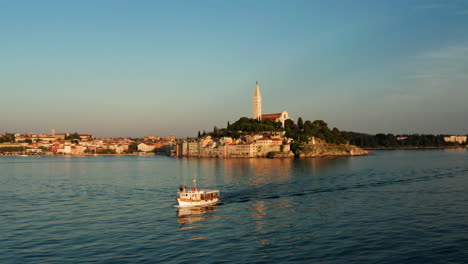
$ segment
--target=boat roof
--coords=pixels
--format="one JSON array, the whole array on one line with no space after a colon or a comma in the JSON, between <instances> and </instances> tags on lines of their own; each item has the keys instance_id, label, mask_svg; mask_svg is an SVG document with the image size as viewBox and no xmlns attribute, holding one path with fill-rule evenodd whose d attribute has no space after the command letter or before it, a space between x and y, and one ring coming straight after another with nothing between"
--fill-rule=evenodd
<instances>
[{"instance_id":1,"label":"boat roof","mask_svg":"<svg viewBox=\"0 0 468 264\"><path fill-rule=\"evenodd\" d=\"M198 192L203 191L201 192L209 193L220 192L220 190L216 190L210 189L212 190L206 189L197 189L195 190L187 189L186 192Z\"/></svg>"},{"instance_id":2,"label":"boat roof","mask_svg":"<svg viewBox=\"0 0 468 264\"><path fill-rule=\"evenodd\" d=\"M203 190L208 193L209 192L221 192L218 190Z\"/></svg>"}]
</instances>

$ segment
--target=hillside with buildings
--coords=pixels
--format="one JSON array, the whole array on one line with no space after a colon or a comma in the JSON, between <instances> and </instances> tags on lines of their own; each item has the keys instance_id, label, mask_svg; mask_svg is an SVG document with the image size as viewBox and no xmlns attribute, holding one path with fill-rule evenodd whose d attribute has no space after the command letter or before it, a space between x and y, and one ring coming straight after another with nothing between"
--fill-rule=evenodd
<instances>
[{"instance_id":1,"label":"hillside with buildings","mask_svg":"<svg viewBox=\"0 0 468 264\"><path fill-rule=\"evenodd\" d=\"M231 124L228 122L226 128L219 129L215 126L211 133L199 132L197 138L178 139L172 135L166 137L150 136L135 139L127 138L96 138L90 134L68 133L57 133L53 128L50 134L39 134L29 133L25 134L13 133L0 134L0 155L65 155L72 156L95 155L168 155L176 157L242 158L256 158L260 157L277 158L367 155L371 153L360 148L445 147L466 146L467 136L445 135L401 135L383 134L371 135L359 133L341 131L337 128L330 129L324 120L304 121L300 116L295 123L286 110L268 114L262 114L262 99L258 82L255 87L253 99L253 118L243 117Z\"/></svg>"},{"instance_id":2,"label":"hillside with buildings","mask_svg":"<svg viewBox=\"0 0 468 264\"><path fill-rule=\"evenodd\" d=\"M167 155L171 155L176 143L176 137L172 135L167 137L149 136L135 139L127 138L96 138L90 134L68 133L56 133L53 129L51 134L39 134L29 133L25 134L11 133L0 134L0 154L5 155L26 155L61 155L74 156L97 155L137 155L143 153L157 153Z\"/></svg>"},{"instance_id":3,"label":"hillside with buildings","mask_svg":"<svg viewBox=\"0 0 468 264\"><path fill-rule=\"evenodd\" d=\"M280 158L305 157L339 156L367 155L371 153L354 146L350 145L343 134L336 128L330 130L325 122L321 120L303 122L301 117L296 125L292 119L287 119L284 123L267 119L262 121L251 118L243 117L232 124L228 124L226 128L219 129L215 127L212 132L204 135L199 134L198 139L188 139L182 140L177 144L175 152L177 157L205 157L228 158L253 158L257 157Z\"/></svg>"}]
</instances>

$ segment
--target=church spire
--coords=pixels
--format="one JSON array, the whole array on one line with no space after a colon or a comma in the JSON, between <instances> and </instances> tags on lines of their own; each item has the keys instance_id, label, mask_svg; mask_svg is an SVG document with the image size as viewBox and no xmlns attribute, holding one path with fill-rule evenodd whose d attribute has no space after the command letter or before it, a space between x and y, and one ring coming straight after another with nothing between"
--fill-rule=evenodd
<instances>
[{"instance_id":1,"label":"church spire","mask_svg":"<svg viewBox=\"0 0 468 264\"><path fill-rule=\"evenodd\" d=\"M256 86L253 99L253 118L259 120L261 120L262 111L261 98L260 90L259 85L257 80L256 82Z\"/></svg>"}]
</instances>

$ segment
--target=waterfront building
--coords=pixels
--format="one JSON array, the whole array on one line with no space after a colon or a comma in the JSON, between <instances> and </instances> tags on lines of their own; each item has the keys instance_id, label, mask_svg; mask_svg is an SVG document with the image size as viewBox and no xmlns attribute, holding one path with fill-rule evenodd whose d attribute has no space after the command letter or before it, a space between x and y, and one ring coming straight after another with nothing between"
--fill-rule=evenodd
<instances>
[{"instance_id":1,"label":"waterfront building","mask_svg":"<svg viewBox=\"0 0 468 264\"><path fill-rule=\"evenodd\" d=\"M220 145L216 146L213 150L213 153L215 157L227 157L228 153L228 145L230 144L223 144L225 145Z\"/></svg>"},{"instance_id":2,"label":"waterfront building","mask_svg":"<svg viewBox=\"0 0 468 264\"><path fill-rule=\"evenodd\" d=\"M198 157L201 151L201 146L200 142L192 140L184 140L178 144L178 146L176 149L176 155L182 157Z\"/></svg>"},{"instance_id":3,"label":"waterfront building","mask_svg":"<svg viewBox=\"0 0 468 264\"><path fill-rule=\"evenodd\" d=\"M155 148L154 143L140 143L139 145L138 143L138 147L137 145L139 151L145 152L149 152L154 150Z\"/></svg>"},{"instance_id":4,"label":"waterfront building","mask_svg":"<svg viewBox=\"0 0 468 264\"><path fill-rule=\"evenodd\" d=\"M57 149L58 154L59 153L66 154L71 154L72 152L72 146L71 144L67 142L67 143L60 144Z\"/></svg>"},{"instance_id":5,"label":"waterfront building","mask_svg":"<svg viewBox=\"0 0 468 264\"><path fill-rule=\"evenodd\" d=\"M253 143L243 143L245 144L228 145L227 154L228 157L255 157L256 155L257 149L255 144Z\"/></svg>"},{"instance_id":6,"label":"waterfront building","mask_svg":"<svg viewBox=\"0 0 468 264\"><path fill-rule=\"evenodd\" d=\"M460 144L463 144L467 142L467 136L463 136L453 135L452 136L444 137L444 141L447 142L454 142L454 143L456 142Z\"/></svg>"},{"instance_id":7,"label":"waterfront building","mask_svg":"<svg viewBox=\"0 0 468 264\"><path fill-rule=\"evenodd\" d=\"M124 144L115 143L111 144L108 144L107 147L109 149L115 151L116 154L122 154L129 149L129 144ZM91 150L92 149L88 147L88 150L92 152L95 149Z\"/></svg>"}]
</instances>

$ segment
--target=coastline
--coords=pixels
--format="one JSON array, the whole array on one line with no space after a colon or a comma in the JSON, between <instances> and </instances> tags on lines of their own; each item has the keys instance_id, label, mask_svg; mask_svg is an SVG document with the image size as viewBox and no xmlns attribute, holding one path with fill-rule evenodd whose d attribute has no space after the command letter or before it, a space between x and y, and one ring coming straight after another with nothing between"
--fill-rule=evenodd
<instances>
[{"instance_id":1,"label":"coastline","mask_svg":"<svg viewBox=\"0 0 468 264\"><path fill-rule=\"evenodd\" d=\"M437 147L433 146L428 146L424 147L376 147L372 148L366 147L362 149L367 150L429 150L434 149L432 150L441 149L464 149L468 148L467 146L441 146Z\"/></svg>"},{"instance_id":2,"label":"coastline","mask_svg":"<svg viewBox=\"0 0 468 264\"><path fill-rule=\"evenodd\" d=\"M0 157L25 157L23 158L32 157L62 157L66 158L75 157L123 157L127 156L140 157L164 157L181 158L226 159L292 159L319 158L348 157L357 156L366 156L374 154L373 150L430 150L453 149L468 149L468 146L451 146L429 147L391 147L369 148L359 148L353 145L352 149L340 150L331 150L328 148L315 149L315 151L311 151L311 148L307 153L301 152L298 156L290 155L285 155L281 153L276 153L271 156L258 156L254 157L246 156L245 157L239 156L224 157L212 156L188 156L178 157L144 152L144 156L138 153L118 154L104 154L68 155L36 155L20 156L23 154L14 154L6 155L0 152Z\"/></svg>"}]
</instances>

